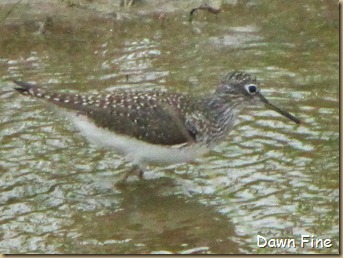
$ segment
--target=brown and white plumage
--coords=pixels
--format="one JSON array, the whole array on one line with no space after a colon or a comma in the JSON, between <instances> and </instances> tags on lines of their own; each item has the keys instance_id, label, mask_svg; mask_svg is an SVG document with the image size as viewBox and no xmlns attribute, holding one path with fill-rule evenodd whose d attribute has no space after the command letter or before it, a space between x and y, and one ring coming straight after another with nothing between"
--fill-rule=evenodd
<instances>
[{"instance_id":1,"label":"brown and white plumage","mask_svg":"<svg viewBox=\"0 0 343 258\"><path fill-rule=\"evenodd\" d=\"M241 109L248 104L264 103L268 107L282 114L295 122L300 123L298 119L272 105L261 95L258 82L248 74L240 72L234 72L228 74L211 95L203 97L196 97L181 93L161 91L145 91L117 90L109 94L85 95L51 92L38 86L29 83L18 81L13 81L18 85L15 89L22 94L43 99L56 105L67 111L68 115L74 123L89 140L101 146L111 148L123 155L129 160L141 166L160 163L167 164L185 162L189 162L206 152L221 141L230 132Z\"/></svg>"}]
</instances>

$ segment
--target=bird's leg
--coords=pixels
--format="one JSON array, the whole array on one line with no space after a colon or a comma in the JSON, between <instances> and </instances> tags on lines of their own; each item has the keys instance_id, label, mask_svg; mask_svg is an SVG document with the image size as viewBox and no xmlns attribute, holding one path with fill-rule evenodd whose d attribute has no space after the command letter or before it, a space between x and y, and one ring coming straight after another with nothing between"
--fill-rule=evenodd
<instances>
[{"instance_id":1,"label":"bird's leg","mask_svg":"<svg viewBox=\"0 0 343 258\"><path fill-rule=\"evenodd\" d=\"M140 168L139 167L140 170L138 176L140 180L144 179L144 170Z\"/></svg>"},{"instance_id":2,"label":"bird's leg","mask_svg":"<svg viewBox=\"0 0 343 258\"><path fill-rule=\"evenodd\" d=\"M140 180L144 179L143 174L144 176L144 170L139 166L135 164L130 170L126 172L126 173L121 181L121 183L125 183L129 176L133 175L131 174L136 174L139 178Z\"/></svg>"}]
</instances>

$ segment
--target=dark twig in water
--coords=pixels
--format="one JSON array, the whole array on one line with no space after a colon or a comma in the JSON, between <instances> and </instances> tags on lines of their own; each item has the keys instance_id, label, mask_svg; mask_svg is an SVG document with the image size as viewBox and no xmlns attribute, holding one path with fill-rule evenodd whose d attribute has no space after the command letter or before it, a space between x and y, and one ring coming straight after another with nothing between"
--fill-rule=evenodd
<instances>
[{"instance_id":1,"label":"dark twig in water","mask_svg":"<svg viewBox=\"0 0 343 258\"><path fill-rule=\"evenodd\" d=\"M201 10L206 10L213 14L217 14L222 10L214 8L206 4L204 4L196 8L193 8L190 12L190 14L189 21L192 22L193 16L196 11Z\"/></svg>"}]
</instances>

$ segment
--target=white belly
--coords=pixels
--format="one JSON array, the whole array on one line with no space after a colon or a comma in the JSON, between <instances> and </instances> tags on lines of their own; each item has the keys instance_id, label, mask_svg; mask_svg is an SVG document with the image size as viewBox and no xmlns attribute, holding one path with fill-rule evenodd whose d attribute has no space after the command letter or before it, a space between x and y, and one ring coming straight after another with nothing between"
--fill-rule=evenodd
<instances>
[{"instance_id":1,"label":"white belly","mask_svg":"<svg viewBox=\"0 0 343 258\"><path fill-rule=\"evenodd\" d=\"M193 161L198 157L208 152L206 148L193 144L189 146L165 146L147 143L143 141L130 137L116 134L106 129L100 128L90 121L89 121L87 117L82 115L78 115L68 112L68 116L74 124L80 131L81 135L85 136L90 142L102 147L114 150L114 151L123 156L129 161L141 166L150 165L165 165L179 163L184 163Z\"/></svg>"}]
</instances>

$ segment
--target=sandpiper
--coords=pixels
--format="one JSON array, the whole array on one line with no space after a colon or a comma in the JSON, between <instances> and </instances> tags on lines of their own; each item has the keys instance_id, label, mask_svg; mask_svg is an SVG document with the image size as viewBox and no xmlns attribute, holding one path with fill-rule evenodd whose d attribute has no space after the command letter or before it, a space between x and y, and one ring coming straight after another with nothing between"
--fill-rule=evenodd
<instances>
[{"instance_id":1,"label":"sandpiper","mask_svg":"<svg viewBox=\"0 0 343 258\"><path fill-rule=\"evenodd\" d=\"M57 93L29 83L20 81L13 81L18 85L14 88L22 94L45 100L60 107L73 123L88 140L100 146L114 150L119 154L123 156L134 165L132 171L136 171L142 177L147 165L158 165L191 162L200 156L206 153L223 140L232 129L239 113L244 107L251 105L262 104L288 118L297 124L301 124L299 119L273 105L261 94L259 82L249 74L237 70L226 75L216 88L213 93L201 97L183 93L157 90L152 91L116 90L111 93L103 94L83 95L68 93ZM131 173L127 173L126 178Z\"/></svg>"}]
</instances>

